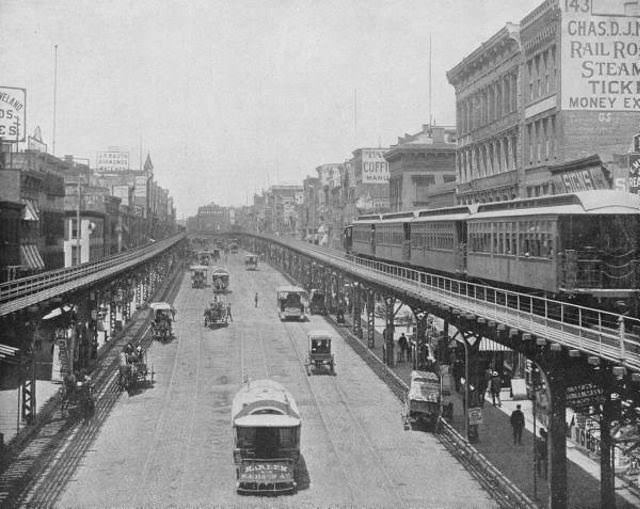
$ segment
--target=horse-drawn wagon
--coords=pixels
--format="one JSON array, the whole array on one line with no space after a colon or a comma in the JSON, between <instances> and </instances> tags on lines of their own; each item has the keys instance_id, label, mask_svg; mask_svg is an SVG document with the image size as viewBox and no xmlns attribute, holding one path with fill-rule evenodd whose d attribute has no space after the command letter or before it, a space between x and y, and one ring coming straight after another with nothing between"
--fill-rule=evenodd
<instances>
[{"instance_id":1,"label":"horse-drawn wagon","mask_svg":"<svg viewBox=\"0 0 640 509\"><path fill-rule=\"evenodd\" d=\"M442 415L442 395L441 378L437 373L430 371L423 371L415 370L411 372L411 379L409 391L405 403L404 415L405 423L405 428L409 429L416 424L420 424L430 429L435 429Z\"/></svg>"},{"instance_id":2,"label":"horse-drawn wagon","mask_svg":"<svg viewBox=\"0 0 640 509\"><path fill-rule=\"evenodd\" d=\"M245 269L248 270L257 270L258 266L258 255L254 254L247 254L246 253L244 262L245 264Z\"/></svg>"},{"instance_id":3,"label":"horse-drawn wagon","mask_svg":"<svg viewBox=\"0 0 640 509\"><path fill-rule=\"evenodd\" d=\"M131 345L127 345L124 350L120 353L119 364L118 386L123 390L125 390L130 394L140 387L146 386L150 381L153 382L153 370L150 371L147 364L146 352L139 346L134 350Z\"/></svg>"},{"instance_id":4,"label":"horse-drawn wagon","mask_svg":"<svg viewBox=\"0 0 640 509\"><path fill-rule=\"evenodd\" d=\"M81 375L68 374L64 378L61 394L61 413L63 414L68 411L70 407L75 407L77 410L85 419L94 414L96 402L94 392L94 386L92 380L87 375Z\"/></svg>"},{"instance_id":5,"label":"horse-drawn wagon","mask_svg":"<svg viewBox=\"0 0 640 509\"><path fill-rule=\"evenodd\" d=\"M207 267L203 265L193 265L190 267L191 275L192 288L204 288L206 285Z\"/></svg>"},{"instance_id":6,"label":"horse-drawn wagon","mask_svg":"<svg viewBox=\"0 0 640 509\"><path fill-rule=\"evenodd\" d=\"M216 327L228 325L228 319L229 319L225 302L221 299L217 299L211 302L208 307L205 308L204 313L204 327L210 327L214 326Z\"/></svg>"},{"instance_id":7,"label":"horse-drawn wagon","mask_svg":"<svg viewBox=\"0 0 640 509\"><path fill-rule=\"evenodd\" d=\"M172 324L175 319L175 308L168 303L164 302L155 302L150 304L153 315L152 319L151 328L153 339L164 343L170 341L175 337L172 329Z\"/></svg>"}]
</instances>

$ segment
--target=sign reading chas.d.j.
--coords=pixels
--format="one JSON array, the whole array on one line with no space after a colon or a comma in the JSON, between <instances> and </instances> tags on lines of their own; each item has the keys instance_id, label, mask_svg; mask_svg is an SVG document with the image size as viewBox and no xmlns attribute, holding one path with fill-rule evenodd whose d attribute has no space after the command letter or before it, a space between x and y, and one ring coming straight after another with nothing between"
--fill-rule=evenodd
<instances>
[{"instance_id":1,"label":"sign reading chas.d.j.","mask_svg":"<svg viewBox=\"0 0 640 509\"><path fill-rule=\"evenodd\" d=\"M640 111L640 4L623 0L558 0L562 11L561 45L562 109L579 110L624 111Z\"/></svg>"},{"instance_id":2,"label":"sign reading chas.d.j.","mask_svg":"<svg viewBox=\"0 0 640 509\"><path fill-rule=\"evenodd\" d=\"M25 142L26 113L26 90L22 88L0 86L0 136L4 141L13 142Z\"/></svg>"}]
</instances>

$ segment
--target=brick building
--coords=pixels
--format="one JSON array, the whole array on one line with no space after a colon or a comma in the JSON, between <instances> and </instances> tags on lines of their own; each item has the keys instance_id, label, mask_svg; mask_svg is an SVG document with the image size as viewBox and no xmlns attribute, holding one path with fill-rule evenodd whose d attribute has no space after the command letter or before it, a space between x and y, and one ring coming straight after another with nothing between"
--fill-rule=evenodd
<instances>
[{"instance_id":1,"label":"brick building","mask_svg":"<svg viewBox=\"0 0 640 509\"><path fill-rule=\"evenodd\" d=\"M637 1L591 2L586 11L576 8L576 3L546 0L523 18L519 24L508 23L446 74L455 89L459 140L457 157L458 199L460 203L482 202L590 189L609 188L620 182L618 187L624 187L628 173L628 158L620 157L630 151L632 137L638 132L640 104L635 104L637 81L626 80L637 64L635 57L626 51L627 43L635 43L640 11ZM612 63L617 70L614 77L609 71ZM605 28L590 31L589 26Z\"/></svg>"},{"instance_id":2,"label":"brick building","mask_svg":"<svg viewBox=\"0 0 640 509\"><path fill-rule=\"evenodd\" d=\"M416 134L399 137L396 145L391 146L384 156L389 165L390 178L389 185L389 204L391 211L410 210L439 206L453 205L455 203L444 203L436 194L443 193L453 199L453 190L456 178L456 134L455 129L435 126L423 125L422 130ZM439 193L433 193L437 189Z\"/></svg>"}]
</instances>

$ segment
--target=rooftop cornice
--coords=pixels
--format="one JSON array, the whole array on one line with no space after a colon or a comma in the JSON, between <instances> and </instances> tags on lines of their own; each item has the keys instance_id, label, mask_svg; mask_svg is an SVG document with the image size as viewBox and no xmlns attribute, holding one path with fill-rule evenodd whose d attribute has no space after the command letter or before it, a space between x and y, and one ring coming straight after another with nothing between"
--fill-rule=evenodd
<instances>
[{"instance_id":1,"label":"rooftop cornice","mask_svg":"<svg viewBox=\"0 0 640 509\"><path fill-rule=\"evenodd\" d=\"M460 62L446 73L449 83L455 85L460 79L464 75L470 71L474 66L481 65L488 55L495 51L511 40L516 41L519 45L519 37L520 25L508 22L491 37L468 55Z\"/></svg>"}]
</instances>

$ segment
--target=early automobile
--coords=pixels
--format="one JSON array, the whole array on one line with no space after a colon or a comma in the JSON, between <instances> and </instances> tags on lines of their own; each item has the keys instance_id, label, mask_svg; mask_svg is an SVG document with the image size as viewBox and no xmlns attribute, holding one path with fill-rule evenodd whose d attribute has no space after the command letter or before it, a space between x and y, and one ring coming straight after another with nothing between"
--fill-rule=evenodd
<instances>
[{"instance_id":1,"label":"early automobile","mask_svg":"<svg viewBox=\"0 0 640 509\"><path fill-rule=\"evenodd\" d=\"M244 261L246 270L257 270L258 266L258 255L254 254L247 254L245 255L245 259Z\"/></svg>"},{"instance_id":2,"label":"early automobile","mask_svg":"<svg viewBox=\"0 0 640 509\"><path fill-rule=\"evenodd\" d=\"M204 326L209 327L216 326L216 327L228 325L229 316L228 316L226 303L220 298L218 298L210 303L204 310Z\"/></svg>"},{"instance_id":3,"label":"early automobile","mask_svg":"<svg viewBox=\"0 0 640 509\"><path fill-rule=\"evenodd\" d=\"M230 243L229 244L229 249L230 253L234 254L238 253L239 245L239 241L236 239L231 239Z\"/></svg>"},{"instance_id":4,"label":"early automobile","mask_svg":"<svg viewBox=\"0 0 640 509\"><path fill-rule=\"evenodd\" d=\"M334 355L331 348L332 338L331 334L327 331L321 330L313 330L307 334L309 346L307 361L305 364L307 374L310 375L312 368L318 369L323 367L328 369L330 374L335 375L335 362Z\"/></svg>"},{"instance_id":5,"label":"early automobile","mask_svg":"<svg viewBox=\"0 0 640 509\"><path fill-rule=\"evenodd\" d=\"M228 290L230 280L230 276L229 271L222 267L215 267L211 272L213 291L216 293L226 293Z\"/></svg>"},{"instance_id":6,"label":"early automobile","mask_svg":"<svg viewBox=\"0 0 640 509\"><path fill-rule=\"evenodd\" d=\"M164 302L155 302L150 304L151 309L153 314L152 319L151 328L153 339L163 342L171 341L174 337L172 328L172 324L175 319L175 309L171 304Z\"/></svg>"},{"instance_id":7,"label":"early automobile","mask_svg":"<svg viewBox=\"0 0 640 509\"><path fill-rule=\"evenodd\" d=\"M413 370L411 373L411 379L409 391L405 403L404 415L405 419L405 426L408 430L414 425L422 425L434 431L442 415L442 396L441 378L437 373L430 371L425 371Z\"/></svg>"},{"instance_id":8,"label":"early automobile","mask_svg":"<svg viewBox=\"0 0 640 509\"><path fill-rule=\"evenodd\" d=\"M191 275L192 288L204 288L206 285L207 267L203 265L193 265L190 267Z\"/></svg>"}]
</instances>

